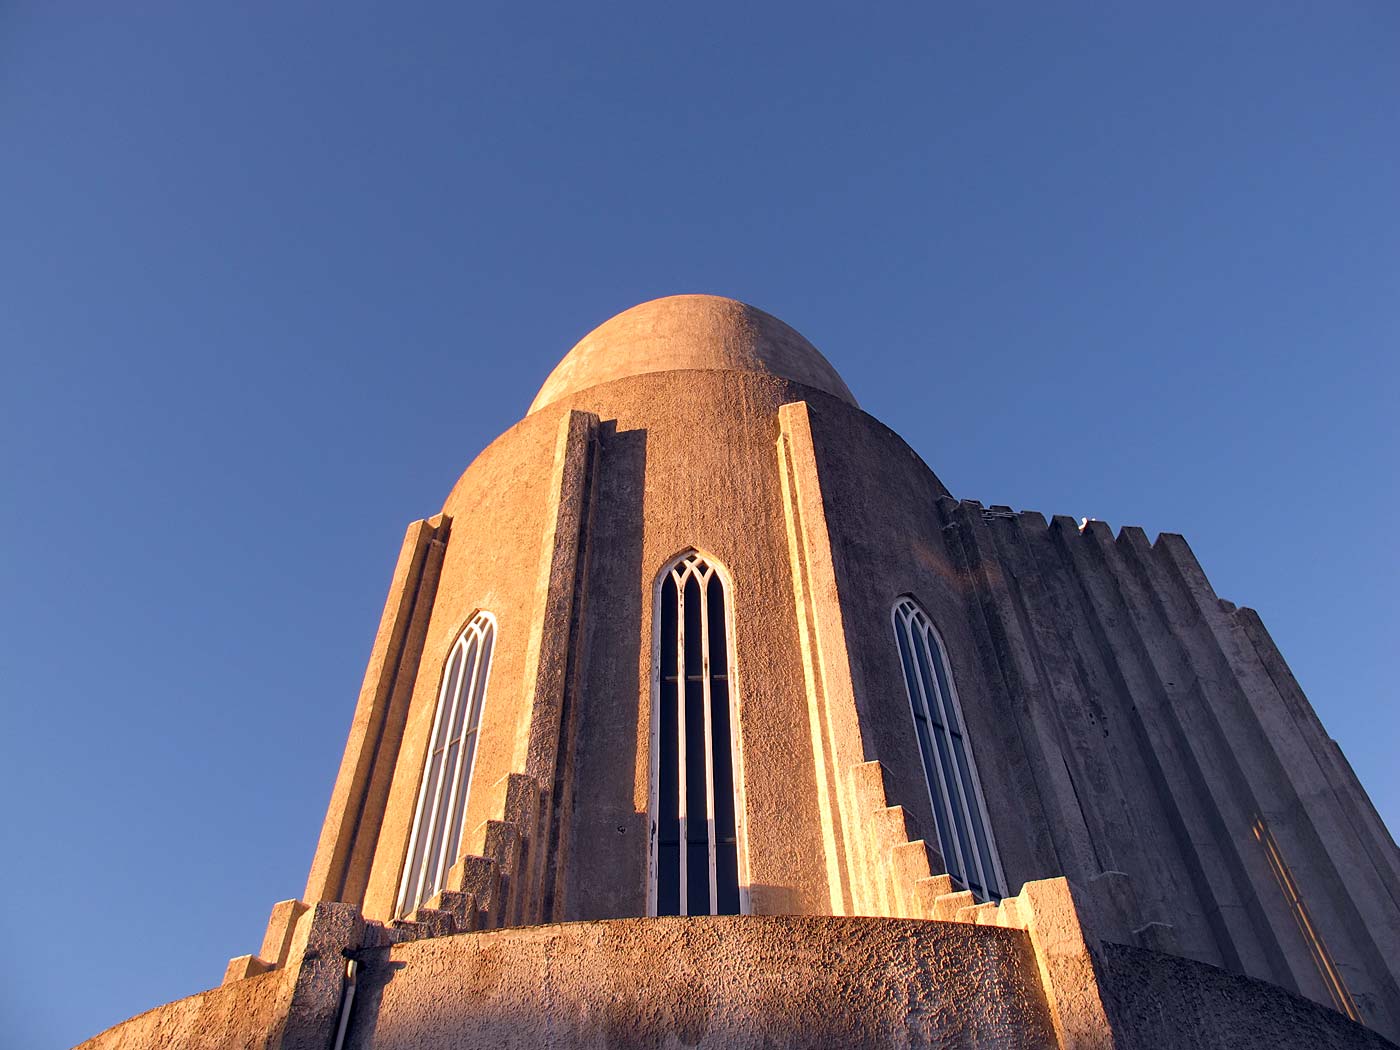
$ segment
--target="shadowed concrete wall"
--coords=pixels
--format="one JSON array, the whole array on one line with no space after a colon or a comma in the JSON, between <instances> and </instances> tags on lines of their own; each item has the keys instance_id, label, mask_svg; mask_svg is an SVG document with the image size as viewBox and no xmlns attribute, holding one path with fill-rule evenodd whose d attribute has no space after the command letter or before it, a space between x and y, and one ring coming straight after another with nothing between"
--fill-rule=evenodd
<instances>
[{"instance_id":1,"label":"shadowed concrete wall","mask_svg":"<svg viewBox=\"0 0 1400 1050\"><path fill-rule=\"evenodd\" d=\"M1124 1034L1121 1045L1132 1050L1193 1050L1228 1046L1234 1050L1270 1050L1297 1045L1326 1050L1344 1047L1383 1049L1394 1045L1363 1026L1345 1021L1336 1012L1263 982L1167 955L1122 945L1104 944L1105 967L1101 985L1106 1007L1116 1029Z\"/></svg>"}]
</instances>

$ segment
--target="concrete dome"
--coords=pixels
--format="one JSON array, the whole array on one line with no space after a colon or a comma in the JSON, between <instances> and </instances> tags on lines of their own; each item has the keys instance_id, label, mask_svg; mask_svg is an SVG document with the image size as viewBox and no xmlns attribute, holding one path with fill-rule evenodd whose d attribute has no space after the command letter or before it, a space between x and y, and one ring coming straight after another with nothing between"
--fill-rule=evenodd
<instances>
[{"instance_id":1,"label":"concrete dome","mask_svg":"<svg viewBox=\"0 0 1400 1050\"><path fill-rule=\"evenodd\" d=\"M828 393L856 406L857 402L835 369L800 333L772 315L734 299L708 295L677 295L649 301L620 313L590 332L565 356L547 378L531 406L530 413L581 390L631 376L673 370L738 370L774 375Z\"/></svg>"}]
</instances>

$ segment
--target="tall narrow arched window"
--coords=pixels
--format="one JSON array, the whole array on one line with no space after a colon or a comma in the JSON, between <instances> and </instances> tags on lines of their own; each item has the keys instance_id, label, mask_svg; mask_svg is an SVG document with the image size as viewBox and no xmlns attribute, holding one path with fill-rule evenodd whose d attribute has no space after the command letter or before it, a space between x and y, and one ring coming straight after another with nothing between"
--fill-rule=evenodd
<instances>
[{"instance_id":1,"label":"tall narrow arched window","mask_svg":"<svg viewBox=\"0 0 1400 1050\"><path fill-rule=\"evenodd\" d=\"M660 575L653 608L657 629L653 678L652 802L649 910L654 915L738 914L745 909L740 890L738 818L742 822L742 807L735 802L739 792L736 737L732 719L734 684L730 638L731 610L725 581L713 563L693 550L679 558Z\"/></svg>"},{"instance_id":2,"label":"tall narrow arched window","mask_svg":"<svg viewBox=\"0 0 1400 1050\"><path fill-rule=\"evenodd\" d=\"M456 862L461 840L480 722L488 683L495 631L495 619L484 610L475 615L450 651L440 690L395 914L404 917L441 890L447 871Z\"/></svg>"},{"instance_id":3,"label":"tall narrow arched window","mask_svg":"<svg viewBox=\"0 0 1400 1050\"><path fill-rule=\"evenodd\" d=\"M999 900L1006 891L969 742L943 644L927 616L911 597L900 597L893 608L892 619L917 739L936 823L939 844L949 875L983 900Z\"/></svg>"}]
</instances>

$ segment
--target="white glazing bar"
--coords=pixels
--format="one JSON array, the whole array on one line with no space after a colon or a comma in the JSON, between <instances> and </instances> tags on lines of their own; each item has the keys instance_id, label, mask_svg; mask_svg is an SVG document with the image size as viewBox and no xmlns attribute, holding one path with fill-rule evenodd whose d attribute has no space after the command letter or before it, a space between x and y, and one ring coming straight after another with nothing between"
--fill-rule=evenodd
<instances>
[{"instance_id":1,"label":"white glazing bar","mask_svg":"<svg viewBox=\"0 0 1400 1050\"><path fill-rule=\"evenodd\" d=\"M443 781L446 773L446 740L430 757L429 769L431 769L431 757L435 757L439 749L443 754L443 760L438 763L433 786L430 795L431 807L428 811L428 821L424 830L423 855L412 896L412 907L419 905L423 899L423 889L431 863L430 853L433 847L433 839L441 819ZM447 727L455 723L461 697L461 672L459 672L449 706ZM456 644L464 645L465 637ZM465 671L465 651L462 670Z\"/></svg>"},{"instance_id":2,"label":"white glazing bar","mask_svg":"<svg viewBox=\"0 0 1400 1050\"><path fill-rule=\"evenodd\" d=\"M933 641L937 647L942 663L944 678L949 695L949 708L956 720L956 726L962 738L964 759L967 764L968 777L975 797L968 800L969 807L975 805L978 819L984 834L988 857L983 858L987 890L1000 896L1005 894L1006 890L995 845L977 770L970 737L967 730L946 650L936 631L931 628Z\"/></svg>"},{"instance_id":3,"label":"white glazing bar","mask_svg":"<svg viewBox=\"0 0 1400 1050\"><path fill-rule=\"evenodd\" d=\"M419 798L411 832L396 912L400 917L406 913L410 886L412 882L420 844L419 836L429 786L427 772L431 767L431 760L436 739L444 712L445 699L453 684L452 680L459 676L460 671L445 676L440 692L429 739L429 749L424 765L423 782L420 786Z\"/></svg>"},{"instance_id":4,"label":"white glazing bar","mask_svg":"<svg viewBox=\"0 0 1400 1050\"><path fill-rule=\"evenodd\" d=\"M949 871L966 882L968 869L962 854L962 845L952 810L952 801L948 795L948 780L937 743L931 736L940 729L934 722L927 690L933 687L931 682L926 686L924 680L924 668L919 659L919 647L923 644L916 631L915 610L910 609L908 618L903 623L912 659L912 668L918 693L918 702L921 706L930 740L928 749L936 768L933 773L937 780L929 778L931 802L941 805L949 832L948 839L953 845L955 856L944 860L954 866ZM934 798L935 793L940 797Z\"/></svg>"},{"instance_id":5,"label":"white glazing bar","mask_svg":"<svg viewBox=\"0 0 1400 1050\"><path fill-rule=\"evenodd\" d=\"M469 803L474 763L474 756L490 678L494 638L494 623L487 621L478 646L478 670L469 699L465 727L461 736L459 759L461 766L461 786L457 803L454 807L452 820L447 824L450 845L443 871L442 879L458 857L467 808Z\"/></svg>"},{"instance_id":6,"label":"white glazing bar","mask_svg":"<svg viewBox=\"0 0 1400 1050\"><path fill-rule=\"evenodd\" d=\"M718 902L717 871L717 829L714 775L715 766L711 701L709 616L709 587L713 582L713 570L708 567L700 581L699 610L702 643L701 648L702 663L701 674L705 744L707 825L708 847L707 852L710 914L717 914Z\"/></svg>"},{"instance_id":7,"label":"white glazing bar","mask_svg":"<svg viewBox=\"0 0 1400 1050\"><path fill-rule=\"evenodd\" d=\"M678 915L688 915L687 857L688 851L688 824L686 804L687 768L685 711L685 630L684 583L689 571L689 564L684 563L671 573L676 591L677 669L677 687L676 691L678 744L677 753L678 833Z\"/></svg>"},{"instance_id":8,"label":"white glazing bar","mask_svg":"<svg viewBox=\"0 0 1400 1050\"><path fill-rule=\"evenodd\" d=\"M954 843L954 830L949 827L946 814L939 812L941 797L936 795L934 779L937 775L937 767L930 768L934 753L934 744L926 713L921 717L919 713L921 701L916 684L910 678L917 675L917 658L914 651L908 626L906 605L902 604L896 606L893 618L893 628L896 635L896 647L900 660L920 757L920 767L924 772L934 825L933 830L940 854L945 863L956 861L956 853L946 847ZM920 719L924 722L924 730L919 729Z\"/></svg>"},{"instance_id":9,"label":"white glazing bar","mask_svg":"<svg viewBox=\"0 0 1400 1050\"><path fill-rule=\"evenodd\" d=\"M911 659L911 664L928 739L928 751L934 763L929 782L931 799L941 810L939 815L945 823L948 832L947 839L952 846L954 856L945 859L951 874L965 882L967 869L962 853L962 845L948 790L948 778L935 734L941 732L941 726L935 718L927 691L933 687L931 682L925 683L924 663L920 659L922 642L919 629L917 609L911 605L906 607L903 625Z\"/></svg>"},{"instance_id":10,"label":"white glazing bar","mask_svg":"<svg viewBox=\"0 0 1400 1050\"><path fill-rule=\"evenodd\" d=\"M466 728L472 717L471 708L475 701L478 678L483 672L483 642L480 634L475 632L475 623L469 631L475 634L475 660L464 660L459 692L459 703L455 705L453 729L457 731L455 741L450 735L447 744L448 754L454 742L458 745L450 784L444 809L442 843L431 869L427 897L440 890L446 866L456 847L451 841L457 808L465 803L460 792L465 761ZM457 723L455 715L461 712L461 721ZM467 676L469 666L471 675L469 685ZM472 646L468 646L468 652L472 652Z\"/></svg>"},{"instance_id":11,"label":"white glazing bar","mask_svg":"<svg viewBox=\"0 0 1400 1050\"><path fill-rule=\"evenodd\" d=\"M966 797L962 767L967 752L965 735L961 733L963 747L959 749L953 735L953 727L961 728L950 702L951 698L943 696L940 680L946 681L948 676L947 667L942 665L942 652L930 624L925 621L922 625L922 642L927 652L935 677L932 687L938 695L947 747L954 766L953 787L966 823L967 833L967 847L972 853L972 862L967 869L969 877L975 873L983 894L988 896L994 889L989 883L978 842L977 827L973 822L974 815Z\"/></svg>"}]
</instances>

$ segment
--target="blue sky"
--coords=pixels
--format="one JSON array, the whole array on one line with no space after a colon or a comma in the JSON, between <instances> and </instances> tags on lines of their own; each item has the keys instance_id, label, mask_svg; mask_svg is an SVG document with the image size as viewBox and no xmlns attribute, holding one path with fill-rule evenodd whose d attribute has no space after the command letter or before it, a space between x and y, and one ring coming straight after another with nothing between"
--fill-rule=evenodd
<instances>
[{"instance_id":1,"label":"blue sky","mask_svg":"<svg viewBox=\"0 0 1400 1050\"><path fill-rule=\"evenodd\" d=\"M300 893L404 525L432 513L477 451L521 416L551 366L588 329L631 304L676 291L732 294L783 317L825 351L866 409L901 433L959 496L1185 534L1222 596L1257 608L1391 827L1400 821L1394 529L1400 270L1400 7L1375 3L857 5L193 4L8 3L0 15L0 594L0 773L6 790L0 1011L18 1046L65 1047L132 1013L217 983L227 956L256 950L271 903Z\"/></svg>"}]
</instances>

